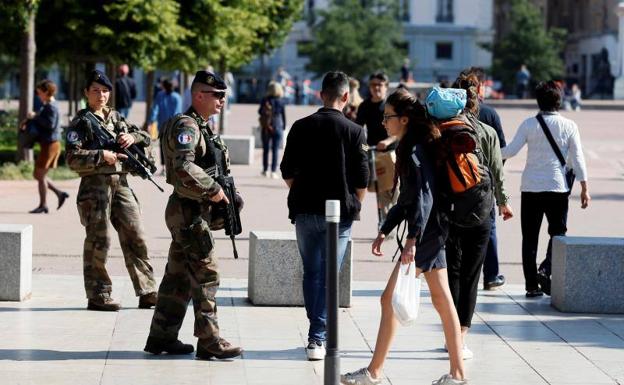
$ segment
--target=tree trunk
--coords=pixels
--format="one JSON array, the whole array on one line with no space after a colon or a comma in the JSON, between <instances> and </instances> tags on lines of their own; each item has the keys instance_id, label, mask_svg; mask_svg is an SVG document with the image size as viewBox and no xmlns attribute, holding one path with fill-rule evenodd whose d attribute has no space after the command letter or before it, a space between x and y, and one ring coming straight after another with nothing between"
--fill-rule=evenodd
<instances>
[{"instance_id":1,"label":"tree trunk","mask_svg":"<svg viewBox=\"0 0 624 385\"><path fill-rule=\"evenodd\" d=\"M147 124L149 120L151 113L152 106L154 101L153 87L155 80L155 70L151 70L146 72L146 83L145 85L146 95L145 114L144 129L147 129Z\"/></svg>"},{"instance_id":2,"label":"tree trunk","mask_svg":"<svg viewBox=\"0 0 624 385\"><path fill-rule=\"evenodd\" d=\"M33 110L34 87L35 67L35 54L36 50L35 35L35 12L31 10L26 28L23 33L21 42L20 57L21 64L20 73L20 95L18 117L19 122L26 118L28 112ZM17 160L34 161L33 152L31 148L26 148L21 140L18 139Z\"/></svg>"}]
</instances>

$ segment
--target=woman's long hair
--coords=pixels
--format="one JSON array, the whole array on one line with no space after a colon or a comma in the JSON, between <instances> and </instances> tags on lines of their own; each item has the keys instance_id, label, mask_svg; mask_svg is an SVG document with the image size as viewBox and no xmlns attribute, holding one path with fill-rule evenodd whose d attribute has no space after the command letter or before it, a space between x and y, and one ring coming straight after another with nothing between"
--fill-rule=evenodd
<instances>
[{"instance_id":1,"label":"woman's long hair","mask_svg":"<svg viewBox=\"0 0 624 385\"><path fill-rule=\"evenodd\" d=\"M471 72L466 73L462 72L454 82L452 87L466 90L467 94L467 102L463 112L471 114L476 117L479 113L479 101L478 88L480 84L479 80L476 74Z\"/></svg>"},{"instance_id":2,"label":"woman's long hair","mask_svg":"<svg viewBox=\"0 0 624 385\"><path fill-rule=\"evenodd\" d=\"M415 96L407 90L402 88L396 90L387 98L386 103L394 108L396 115L408 117L409 120L406 133L400 140L396 149L397 159L395 169L395 186L398 179L398 175L406 175L408 171L408 166L413 147L417 144L425 144L431 151L436 140L440 137L440 133L438 129L427 116L425 107L421 104Z\"/></svg>"}]
</instances>

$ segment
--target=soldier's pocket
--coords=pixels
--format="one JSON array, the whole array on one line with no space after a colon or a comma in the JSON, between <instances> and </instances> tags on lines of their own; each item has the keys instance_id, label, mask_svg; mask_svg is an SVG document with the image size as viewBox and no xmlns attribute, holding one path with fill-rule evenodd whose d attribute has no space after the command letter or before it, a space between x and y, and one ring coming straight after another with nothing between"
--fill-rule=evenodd
<instances>
[{"instance_id":1,"label":"soldier's pocket","mask_svg":"<svg viewBox=\"0 0 624 385\"><path fill-rule=\"evenodd\" d=\"M77 201L77 206L81 224L84 226L86 226L93 221L97 221L100 215L98 212L98 201L95 199L83 199Z\"/></svg>"},{"instance_id":2,"label":"soldier's pocket","mask_svg":"<svg viewBox=\"0 0 624 385\"><path fill-rule=\"evenodd\" d=\"M214 247L214 240L210 230L206 221L202 220L196 222L187 229L183 231L186 242L183 243L183 246L193 258L199 260L211 258Z\"/></svg>"}]
</instances>

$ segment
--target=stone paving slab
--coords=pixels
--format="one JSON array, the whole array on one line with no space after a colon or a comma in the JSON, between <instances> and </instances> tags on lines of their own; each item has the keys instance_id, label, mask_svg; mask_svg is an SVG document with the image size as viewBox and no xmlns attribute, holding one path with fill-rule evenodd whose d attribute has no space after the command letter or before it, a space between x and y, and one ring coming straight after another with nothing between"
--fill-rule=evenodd
<instances>
[{"instance_id":1,"label":"stone paving slab","mask_svg":"<svg viewBox=\"0 0 624 385\"><path fill-rule=\"evenodd\" d=\"M35 274L33 282L33 299L26 302L0 302L0 384L5 385L46 384L114 385L129 384L139 385L178 384L322 384L323 362L310 362L305 359L304 345L308 326L303 307L254 307L247 300L246 279L224 279L218 296L219 316L223 336L246 349L242 359L204 362L194 360L192 356L174 357L149 355L142 352L153 311L138 309L128 277L114 277L114 291L125 307L118 313L86 312L81 276L71 275L49 275ZM507 285L504 290L480 293L468 344L475 354L475 358L465 363L471 383L477 385L520 384L624 384L624 315L562 314L550 307L548 298L527 300L520 285ZM442 349L444 341L438 317L425 289L419 319L414 326L399 328L384 371L384 384L429 384L449 369L447 355ZM368 364L372 354L380 315L379 296L386 282L354 282L353 308L340 310L340 342L342 372L353 370ZM188 311L180 336L181 340L194 344L192 312Z\"/></svg>"}]
</instances>

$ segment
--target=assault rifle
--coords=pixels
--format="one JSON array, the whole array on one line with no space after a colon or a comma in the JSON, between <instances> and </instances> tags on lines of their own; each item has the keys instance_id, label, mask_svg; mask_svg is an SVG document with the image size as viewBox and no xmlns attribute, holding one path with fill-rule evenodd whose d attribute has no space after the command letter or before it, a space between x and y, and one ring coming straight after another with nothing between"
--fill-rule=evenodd
<instances>
[{"instance_id":1,"label":"assault rifle","mask_svg":"<svg viewBox=\"0 0 624 385\"><path fill-rule=\"evenodd\" d=\"M127 159L123 160L127 167L134 173L138 175L142 178L151 181L161 192L165 191L156 183L153 178L153 174L156 170L155 164L148 158L140 147L134 144L126 148L122 148L115 138L112 133L105 129L95 115L89 111L86 116L92 123L92 130L94 135L102 148L126 155Z\"/></svg>"},{"instance_id":2,"label":"assault rifle","mask_svg":"<svg viewBox=\"0 0 624 385\"><path fill-rule=\"evenodd\" d=\"M237 204L237 196L233 176L218 173L215 177L216 182L220 185L229 202L228 205L220 201L215 208L216 213L214 214L224 218L224 226L225 234L229 236L231 240L233 248L234 258L238 260L238 255L235 243L235 236L242 233L242 226L240 218L239 207Z\"/></svg>"}]
</instances>

